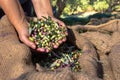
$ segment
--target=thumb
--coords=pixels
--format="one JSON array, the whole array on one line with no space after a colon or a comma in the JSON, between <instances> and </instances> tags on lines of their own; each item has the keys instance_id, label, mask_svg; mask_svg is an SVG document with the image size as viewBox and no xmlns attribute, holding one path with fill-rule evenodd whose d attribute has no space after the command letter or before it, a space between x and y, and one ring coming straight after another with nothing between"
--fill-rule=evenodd
<instances>
[{"instance_id":1,"label":"thumb","mask_svg":"<svg viewBox=\"0 0 120 80\"><path fill-rule=\"evenodd\" d=\"M19 39L28 46L32 48L33 49L37 48L36 47L36 46L33 42L28 39L28 37L24 36L23 36Z\"/></svg>"}]
</instances>

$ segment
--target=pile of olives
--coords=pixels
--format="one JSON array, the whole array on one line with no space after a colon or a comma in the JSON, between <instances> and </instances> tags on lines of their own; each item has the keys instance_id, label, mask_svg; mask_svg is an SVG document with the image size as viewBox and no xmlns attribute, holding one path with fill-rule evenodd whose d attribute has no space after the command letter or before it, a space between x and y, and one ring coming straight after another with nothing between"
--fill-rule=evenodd
<instances>
[{"instance_id":1,"label":"pile of olives","mask_svg":"<svg viewBox=\"0 0 120 80\"><path fill-rule=\"evenodd\" d=\"M50 65L50 69L53 70L60 69L58 68L70 67L72 71L77 72L81 71L80 63L78 62L79 56L80 58L81 52L78 50L75 51L67 53L61 53L62 57L61 55L61 58L55 59L55 61L51 64Z\"/></svg>"},{"instance_id":2,"label":"pile of olives","mask_svg":"<svg viewBox=\"0 0 120 80\"><path fill-rule=\"evenodd\" d=\"M42 48L50 50L52 50L54 45L59 45L59 44L58 42L66 37L66 36L65 32L67 31L66 27L60 25L56 22L55 22L50 18L52 17L45 18L47 17L42 17L45 19L39 19L30 21L30 25L29 32L30 36L29 39L36 44L38 48Z\"/></svg>"},{"instance_id":3,"label":"pile of olives","mask_svg":"<svg viewBox=\"0 0 120 80\"><path fill-rule=\"evenodd\" d=\"M41 53L41 57L39 61L40 66L44 67L45 69L54 71L67 67L71 68L71 71L76 72L80 72L81 71L81 67L80 64L79 59L82 54L82 50L80 49L76 49L76 47L71 45L72 44L70 44L66 42L67 43L63 43L61 46L60 45L58 49L53 50L47 54L42 55Z\"/></svg>"}]
</instances>

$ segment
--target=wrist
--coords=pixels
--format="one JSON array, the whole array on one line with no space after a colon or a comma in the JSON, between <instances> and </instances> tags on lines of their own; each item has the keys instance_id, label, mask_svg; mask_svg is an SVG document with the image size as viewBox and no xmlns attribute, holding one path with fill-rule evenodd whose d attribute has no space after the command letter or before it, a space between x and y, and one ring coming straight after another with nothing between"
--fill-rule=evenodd
<instances>
[{"instance_id":1,"label":"wrist","mask_svg":"<svg viewBox=\"0 0 120 80\"><path fill-rule=\"evenodd\" d=\"M29 26L29 24L27 20L25 19L26 20L21 20L17 23L14 24L16 25L14 25L16 30L17 30L18 33L20 33L24 30L27 30Z\"/></svg>"},{"instance_id":2,"label":"wrist","mask_svg":"<svg viewBox=\"0 0 120 80\"><path fill-rule=\"evenodd\" d=\"M51 8L50 0L32 0L35 11L38 18L41 18L43 16L48 17L49 16L53 17L52 6ZM46 7L46 5L47 5L47 6Z\"/></svg>"}]
</instances>

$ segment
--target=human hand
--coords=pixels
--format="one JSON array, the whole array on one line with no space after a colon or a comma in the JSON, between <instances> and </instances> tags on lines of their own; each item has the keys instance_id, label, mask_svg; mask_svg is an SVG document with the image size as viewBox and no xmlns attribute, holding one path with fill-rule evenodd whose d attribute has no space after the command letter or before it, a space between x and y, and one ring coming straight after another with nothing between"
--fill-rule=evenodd
<instances>
[{"instance_id":1,"label":"human hand","mask_svg":"<svg viewBox=\"0 0 120 80\"><path fill-rule=\"evenodd\" d=\"M64 24L65 23L60 20L54 17L51 17L53 21L58 23L60 26L61 27L65 27L66 29L66 25ZM58 48L59 45L66 41L66 36L65 38L57 42L59 43L58 47L57 45L54 45L54 48ZM66 30L65 34L67 37L68 34Z\"/></svg>"},{"instance_id":2,"label":"human hand","mask_svg":"<svg viewBox=\"0 0 120 80\"><path fill-rule=\"evenodd\" d=\"M19 26L22 26L18 29L17 30L19 37L20 41L22 42L31 48L33 48L31 49L37 51L41 52L45 52L45 49L41 48L37 48L35 43L29 40L30 35L29 32L29 26L30 26L28 22L24 22ZM29 19L30 19L30 18L29 17Z\"/></svg>"},{"instance_id":3,"label":"human hand","mask_svg":"<svg viewBox=\"0 0 120 80\"><path fill-rule=\"evenodd\" d=\"M29 39L29 31L28 30L29 29L29 23L25 20L24 22L20 23L17 27L19 27L19 28L16 29L18 33L19 38L21 42L22 42L31 48L34 49L36 48L36 45L35 45L36 44L30 41ZM20 26L20 27L19 26Z\"/></svg>"}]
</instances>

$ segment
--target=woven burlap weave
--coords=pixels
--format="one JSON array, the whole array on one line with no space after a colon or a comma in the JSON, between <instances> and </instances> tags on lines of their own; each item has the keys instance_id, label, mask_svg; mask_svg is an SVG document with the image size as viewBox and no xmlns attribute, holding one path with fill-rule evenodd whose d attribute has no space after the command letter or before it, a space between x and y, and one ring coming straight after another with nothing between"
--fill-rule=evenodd
<instances>
[{"instance_id":1,"label":"woven burlap weave","mask_svg":"<svg viewBox=\"0 0 120 80\"><path fill-rule=\"evenodd\" d=\"M120 80L120 43L117 43L117 44L113 46L111 52L109 56L110 59L109 59L111 63L112 68L114 75L113 75L115 78L115 80Z\"/></svg>"},{"instance_id":2,"label":"woven burlap weave","mask_svg":"<svg viewBox=\"0 0 120 80\"><path fill-rule=\"evenodd\" d=\"M29 71L31 69L30 56L31 53L28 47L25 45L21 43L20 42L17 36L17 34L14 28L10 23L6 16L4 16L0 21L0 80L12 80L18 77L25 72Z\"/></svg>"}]
</instances>

